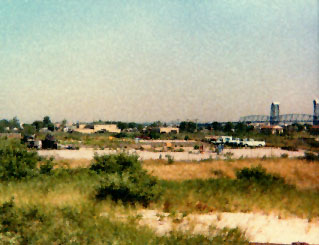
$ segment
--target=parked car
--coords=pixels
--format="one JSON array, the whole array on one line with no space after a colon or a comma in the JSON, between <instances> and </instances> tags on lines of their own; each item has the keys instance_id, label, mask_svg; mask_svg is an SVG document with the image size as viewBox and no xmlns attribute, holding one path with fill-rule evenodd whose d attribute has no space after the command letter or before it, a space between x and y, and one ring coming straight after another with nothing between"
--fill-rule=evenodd
<instances>
[{"instance_id":1,"label":"parked car","mask_svg":"<svg viewBox=\"0 0 319 245\"><path fill-rule=\"evenodd\" d=\"M265 141L256 141L252 139L243 139L240 144L241 146L248 147L262 147L266 145Z\"/></svg>"}]
</instances>

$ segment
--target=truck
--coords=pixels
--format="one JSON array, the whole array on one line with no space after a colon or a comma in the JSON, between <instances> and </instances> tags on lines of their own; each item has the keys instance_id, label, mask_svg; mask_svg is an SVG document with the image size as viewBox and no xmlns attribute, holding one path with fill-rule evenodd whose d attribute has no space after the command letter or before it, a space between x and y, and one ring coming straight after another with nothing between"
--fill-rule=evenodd
<instances>
[{"instance_id":1,"label":"truck","mask_svg":"<svg viewBox=\"0 0 319 245\"><path fill-rule=\"evenodd\" d=\"M243 139L242 141L241 139L240 145L246 147L262 147L266 145L265 141L256 141L252 139Z\"/></svg>"}]
</instances>

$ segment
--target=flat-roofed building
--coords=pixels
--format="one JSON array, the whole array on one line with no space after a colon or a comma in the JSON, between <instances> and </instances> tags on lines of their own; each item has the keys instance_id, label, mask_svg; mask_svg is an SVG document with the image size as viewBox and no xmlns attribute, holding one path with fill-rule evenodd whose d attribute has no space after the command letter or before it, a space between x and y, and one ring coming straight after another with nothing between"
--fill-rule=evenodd
<instances>
[{"instance_id":1,"label":"flat-roofed building","mask_svg":"<svg viewBox=\"0 0 319 245\"><path fill-rule=\"evenodd\" d=\"M161 134L162 133L177 133L178 135L179 131L179 128L175 127L160 127L159 129Z\"/></svg>"}]
</instances>

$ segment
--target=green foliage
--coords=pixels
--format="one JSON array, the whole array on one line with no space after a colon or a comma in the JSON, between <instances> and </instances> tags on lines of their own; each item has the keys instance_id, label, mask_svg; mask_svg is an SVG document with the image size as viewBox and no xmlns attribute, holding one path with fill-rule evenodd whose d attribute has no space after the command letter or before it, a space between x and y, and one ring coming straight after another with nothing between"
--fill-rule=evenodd
<instances>
[{"instance_id":1,"label":"green foliage","mask_svg":"<svg viewBox=\"0 0 319 245\"><path fill-rule=\"evenodd\" d=\"M53 162L54 158L52 157L48 159L46 159L43 161L45 162L40 165L40 173L43 174L51 174L54 167L54 163Z\"/></svg>"},{"instance_id":2,"label":"green foliage","mask_svg":"<svg viewBox=\"0 0 319 245\"><path fill-rule=\"evenodd\" d=\"M180 130L181 132L185 132L194 133L196 129L196 123L192 122L190 122L182 121L180 124Z\"/></svg>"},{"instance_id":3,"label":"green foliage","mask_svg":"<svg viewBox=\"0 0 319 245\"><path fill-rule=\"evenodd\" d=\"M221 131L222 130L222 126L221 123L217 122L213 122L211 126L215 131Z\"/></svg>"},{"instance_id":4,"label":"green foliage","mask_svg":"<svg viewBox=\"0 0 319 245\"><path fill-rule=\"evenodd\" d=\"M8 126L9 129L11 129L15 128L20 129L20 124L18 119L16 118L18 117L15 117L10 120L8 120L4 119L0 120L0 133L5 132L7 131L5 130Z\"/></svg>"},{"instance_id":5,"label":"green foliage","mask_svg":"<svg viewBox=\"0 0 319 245\"><path fill-rule=\"evenodd\" d=\"M112 174L113 173L121 173L125 171L135 172L136 171L141 171L142 169L140 162L138 160L138 156L136 155L130 155L122 153L119 154L103 155L100 156L96 154L94 157L93 163L91 164L90 169L98 173Z\"/></svg>"},{"instance_id":6,"label":"green foliage","mask_svg":"<svg viewBox=\"0 0 319 245\"><path fill-rule=\"evenodd\" d=\"M0 180L23 179L21 178L30 177L36 175L38 171L37 167L38 157L37 153L32 151L28 151L25 146L16 141L12 140L4 141L6 140L0 140Z\"/></svg>"},{"instance_id":7,"label":"green foliage","mask_svg":"<svg viewBox=\"0 0 319 245\"><path fill-rule=\"evenodd\" d=\"M32 135L36 133L36 129L35 126L28 124L23 124L22 136L23 135Z\"/></svg>"},{"instance_id":8,"label":"green foliage","mask_svg":"<svg viewBox=\"0 0 319 245\"><path fill-rule=\"evenodd\" d=\"M170 244L248 244L243 234L237 229L226 229L218 230L212 227L212 234L208 237L201 235L185 234L181 232L173 232L168 236L157 236L148 227L137 228L135 223L125 223L106 217L100 216L100 210L93 205L83 205L79 207L68 206L56 207L45 207L40 205L36 206L35 205L29 206L25 205L18 207L13 200L0 204L0 236L1 244L136 244L140 245L149 244L160 244L158 245Z\"/></svg>"},{"instance_id":9,"label":"green foliage","mask_svg":"<svg viewBox=\"0 0 319 245\"><path fill-rule=\"evenodd\" d=\"M266 170L259 165L260 166L249 168L244 168L236 172L236 178L239 180L253 184L256 184L262 187L268 188L269 187L276 185L284 185L285 183L284 179L280 176L267 173L266 174Z\"/></svg>"},{"instance_id":10,"label":"green foliage","mask_svg":"<svg viewBox=\"0 0 319 245\"><path fill-rule=\"evenodd\" d=\"M155 177L150 176L144 171L136 171L132 173L125 171L123 174L116 173L108 175L98 188L96 197L99 199L104 199L109 195L115 202L120 200L124 203L128 203L133 204L136 202L141 203L144 207L148 206L150 202L158 200L161 191L159 186L157 185L157 181Z\"/></svg>"},{"instance_id":11,"label":"green foliage","mask_svg":"<svg viewBox=\"0 0 319 245\"><path fill-rule=\"evenodd\" d=\"M194 147L194 150L198 150L200 148L199 145L194 145L193 149Z\"/></svg>"},{"instance_id":12,"label":"green foliage","mask_svg":"<svg viewBox=\"0 0 319 245\"><path fill-rule=\"evenodd\" d=\"M231 122L227 122L224 127L223 130L225 132L232 132L232 129L234 129L234 127L232 123Z\"/></svg>"},{"instance_id":13,"label":"green foliage","mask_svg":"<svg viewBox=\"0 0 319 245\"><path fill-rule=\"evenodd\" d=\"M167 155L164 156L167 158L167 164L171 165L172 164L174 163L174 157L170 156L172 155L167 154Z\"/></svg>"},{"instance_id":14,"label":"green foliage","mask_svg":"<svg viewBox=\"0 0 319 245\"><path fill-rule=\"evenodd\" d=\"M141 164L138 160L138 156L121 153L122 154L105 155L101 156L95 155L93 164L91 165L90 169L100 174L107 174L96 190L96 199L104 199L109 195L115 202L120 200L124 203L128 203L132 204L138 202L145 206L147 206L150 202L155 201L160 197L160 188L157 183L157 179L147 174L146 170L143 170Z\"/></svg>"}]
</instances>

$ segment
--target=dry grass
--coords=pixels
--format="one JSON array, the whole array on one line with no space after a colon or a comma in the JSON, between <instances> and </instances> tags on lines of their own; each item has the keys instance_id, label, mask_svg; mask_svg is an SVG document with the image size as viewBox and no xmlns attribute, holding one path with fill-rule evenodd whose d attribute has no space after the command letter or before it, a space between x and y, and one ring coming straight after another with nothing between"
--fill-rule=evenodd
<instances>
[{"instance_id":1,"label":"dry grass","mask_svg":"<svg viewBox=\"0 0 319 245\"><path fill-rule=\"evenodd\" d=\"M153 175L161 179L170 180L176 180L180 181L190 179L196 179L219 178L222 176L226 177L235 178L236 169L240 169L246 167L253 167L260 164L263 167L270 173L275 173L285 178L287 183L296 185L299 189L319 189L319 163L311 163L304 160L294 159L279 159L268 159L264 160L260 159L249 159L229 161L218 160L214 160L206 162L175 162L171 165L167 165L167 161L161 160L146 160L143 165L145 169Z\"/></svg>"},{"instance_id":2,"label":"dry grass","mask_svg":"<svg viewBox=\"0 0 319 245\"><path fill-rule=\"evenodd\" d=\"M56 167L73 168L86 168L90 166L91 162L91 160L86 159L82 158L84 159L65 159L56 161L57 164Z\"/></svg>"}]
</instances>

